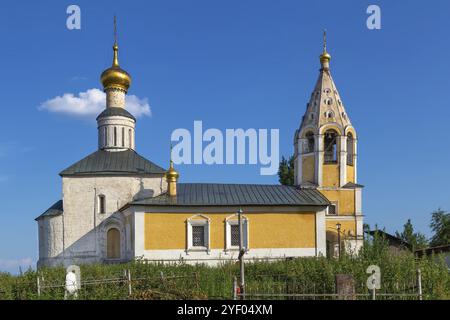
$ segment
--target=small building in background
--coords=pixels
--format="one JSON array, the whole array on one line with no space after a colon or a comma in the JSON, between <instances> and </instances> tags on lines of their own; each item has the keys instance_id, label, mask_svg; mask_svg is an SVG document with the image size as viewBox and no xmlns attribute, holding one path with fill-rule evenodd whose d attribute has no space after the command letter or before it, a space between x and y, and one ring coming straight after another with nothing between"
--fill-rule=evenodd
<instances>
[{"instance_id":1,"label":"small building in background","mask_svg":"<svg viewBox=\"0 0 450 320\"><path fill-rule=\"evenodd\" d=\"M446 245L439 246L420 249L419 249L415 251L415 255L419 258L423 257L424 255L426 256L430 256L434 255L439 256L437 257L443 256L444 260L450 270L450 244Z\"/></svg>"},{"instance_id":2,"label":"small building in background","mask_svg":"<svg viewBox=\"0 0 450 320\"><path fill-rule=\"evenodd\" d=\"M407 251L412 251L412 245L402 239L398 237L381 230L373 230L366 233L370 235L370 236L375 237L384 238L388 243L389 249L392 253L396 253L396 254Z\"/></svg>"}]
</instances>

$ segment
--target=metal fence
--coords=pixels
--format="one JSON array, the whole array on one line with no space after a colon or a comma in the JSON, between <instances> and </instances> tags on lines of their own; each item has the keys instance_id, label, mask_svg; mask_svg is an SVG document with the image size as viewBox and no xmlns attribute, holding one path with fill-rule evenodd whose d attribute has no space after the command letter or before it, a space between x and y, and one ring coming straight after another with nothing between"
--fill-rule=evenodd
<instances>
[{"instance_id":1,"label":"metal fence","mask_svg":"<svg viewBox=\"0 0 450 320\"><path fill-rule=\"evenodd\" d=\"M192 290L199 289L199 277L197 273L184 276L166 275L161 271L158 275L141 277L132 277L131 270L124 270L123 275L117 277L91 278L83 279L80 283L80 288L75 296L67 294L65 281L50 282L46 281L44 276L41 275L36 278L36 290L38 299L89 299L180 299L192 296Z\"/></svg>"},{"instance_id":2,"label":"metal fence","mask_svg":"<svg viewBox=\"0 0 450 320\"><path fill-rule=\"evenodd\" d=\"M305 280L300 277L285 275L261 275L249 277L247 275L244 292L240 292L237 277L233 282L233 297L236 301L237 299L278 300L422 300L423 295L422 291L420 271L418 273L417 278L406 281L388 282L382 285L380 290L369 290L365 282L353 284L351 293L338 293L338 289L335 282L329 283L316 283Z\"/></svg>"}]
</instances>

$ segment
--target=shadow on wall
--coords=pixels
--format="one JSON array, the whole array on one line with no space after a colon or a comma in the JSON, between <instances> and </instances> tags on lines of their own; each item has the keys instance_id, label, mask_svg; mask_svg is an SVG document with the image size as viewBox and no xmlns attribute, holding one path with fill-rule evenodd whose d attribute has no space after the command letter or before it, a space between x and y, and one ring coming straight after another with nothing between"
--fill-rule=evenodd
<instances>
[{"instance_id":1,"label":"shadow on wall","mask_svg":"<svg viewBox=\"0 0 450 320\"><path fill-rule=\"evenodd\" d=\"M140 187L138 192L134 195L132 199L133 201L140 200L147 198L153 197L155 193L156 192L152 189L145 189L144 185L143 180L144 179L140 178Z\"/></svg>"},{"instance_id":2,"label":"shadow on wall","mask_svg":"<svg viewBox=\"0 0 450 320\"><path fill-rule=\"evenodd\" d=\"M84 235L64 250L63 252L56 256L42 259L39 259L37 267L46 266L56 266L60 265L67 266L74 264L118 262L127 262L132 260L133 254L131 247L131 228L126 228L125 219L121 212L116 212L106 219L99 225ZM107 237L108 231L113 228L118 229L120 236L119 246L120 258L108 259L108 247L110 244Z\"/></svg>"}]
</instances>

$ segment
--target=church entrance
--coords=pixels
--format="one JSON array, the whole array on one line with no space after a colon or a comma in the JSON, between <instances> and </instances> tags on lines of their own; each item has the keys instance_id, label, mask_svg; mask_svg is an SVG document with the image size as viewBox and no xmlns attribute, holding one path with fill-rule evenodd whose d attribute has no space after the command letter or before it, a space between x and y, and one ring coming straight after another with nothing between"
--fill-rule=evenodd
<instances>
[{"instance_id":1,"label":"church entrance","mask_svg":"<svg viewBox=\"0 0 450 320\"><path fill-rule=\"evenodd\" d=\"M107 259L120 259L120 232L117 228L112 228L107 231Z\"/></svg>"}]
</instances>

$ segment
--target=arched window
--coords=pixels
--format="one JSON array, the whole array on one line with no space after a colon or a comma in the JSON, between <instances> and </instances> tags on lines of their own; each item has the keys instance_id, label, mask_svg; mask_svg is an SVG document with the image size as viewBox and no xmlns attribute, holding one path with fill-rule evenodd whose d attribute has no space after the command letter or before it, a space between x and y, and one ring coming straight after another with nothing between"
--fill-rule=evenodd
<instances>
[{"instance_id":1,"label":"arched window","mask_svg":"<svg viewBox=\"0 0 450 320\"><path fill-rule=\"evenodd\" d=\"M99 195L98 198L98 212L101 213L105 213L106 211L106 203L105 199L106 200L104 195Z\"/></svg>"},{"instance_id":2,"label":"arched window","mask_svg":"<svg viewBox=\"0 0 450 320\"><path fill-rule=\"evenodd\" d=\"M125 145L125 129L126 128L122 127L121 134L122 138L121 136L122 140L121 138L122 142L122 147L126 146Z\"/></svg>"},{"instance_id":3,"label":"arched window","mask_svg":"<svg viewBox=\"0 0 450 320\"><path fill-rule=\"evenodd\" d=\"M114 146L117 146L117 129L118 128L114 127Z\"/></svg>"},{"instance_id":4,"label":"arched window","mask_svg":"<svg viewBox=\"0 0 450 320\"><path fill-rule=\"evenodd\" d=\"M348 133L347 136L347 165L353 166L354 162L354 139L352 133Z\"/></svg>"},{"instance_id":5,"label":"arched window","mask_svg":"<svg viewBox=\"0 0 450 320\"><path fill-rule=\"evenodd\" d=\"M337 143L338 133L334 130L329 130L325 132L324 139L324 163L337 163Z\"/></svg>"},{"instance_id":6,"label":"arched window","mask_svg":"<svg viewBox=\"0 0 450 320\"><path fill-rule=\"evenodd\" d=\"M107 259L120 259L121 254L120 249L120 231L116 228L112 228L107 231Z\"/></svg>"},{"instance_id":7,"label":"arched window","mask_svg":"<svg viewBox=\"0 0 450 320\"><path fill-rule=\"evenodd\" d=\"M305 136L307 141L306 149L306 153L314 152L315 145L314 140L314 134L312 132L308 132Z\"/></svg>"}]
</instances>

